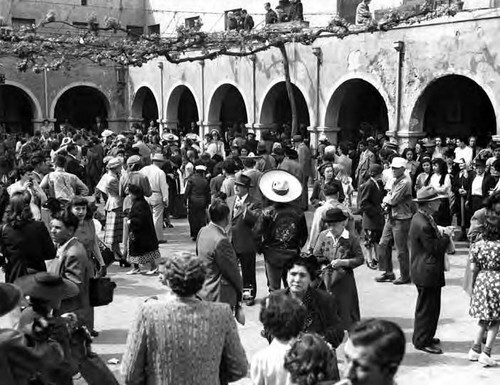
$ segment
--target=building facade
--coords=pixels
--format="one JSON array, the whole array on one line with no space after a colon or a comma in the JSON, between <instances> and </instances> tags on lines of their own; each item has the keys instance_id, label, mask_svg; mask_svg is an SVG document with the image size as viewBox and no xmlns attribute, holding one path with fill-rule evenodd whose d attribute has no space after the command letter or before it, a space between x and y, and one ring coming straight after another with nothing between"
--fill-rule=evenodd
<instances>
[{"instance_id":1,"label":"building facade","mask_svg":"<svg viewBox=\"0 0 500 385\"><path fill-rule=\"evenodd\" d=\"M404 146L425 135L499 137L500 64L498 60L500 45L495 39L500 29L500 12L494 0L472 0L464 3L464 10L453 17L444 17L383 32L354 34L341 40L333 37L320 38L311 46L289 43L287 50L300 123L308 128L313 144L319 133L324 132L334 141L357 140L361 134L384 132L399 139ZM29 116L35 128L45 118L55 121L70 119L76 125L87 125L90 118L100 115L108 120L111 128L117 131L128 128L131 123L151 119L157 120L162 128L177 129L197 121L203 133L214 127L224 127L242 123L256 131L289 122L291 114L286 92L281 53L274 48L251 57L241 58L220 57L212 61L175 65L161 59L155 60L140 68L131 68L125 73L113 67L94 67L81 62L69 73L18 73L13 59L0 58L0 71L6 74L6 86L0 86L0 121L14 122L23 116L25 128ZM178 5L172 1L157 0L143 1L88 1L85 7L75 0L72 6L56 11L68 21L83 20L91 12L117 17L124 25L167 36L173 33L178 25L191 23L199 15L205 31L224 30L227 11L241 9L242 1L188 1ZM305 17L311 26L324 26L335 12L352 19L357 2L342 0L327 2L303 0ZM15 19L33 19L51 9L49 1L28 2L10 0L10 10L0 8L0 15L9 15L13 26ZM372 1L373 12L377 16L384 9L397 6L412 7L417 1ZM261 28L264 15L263 1L244 5L255 20L256 28Z\"/></svg>"}]
</instances>

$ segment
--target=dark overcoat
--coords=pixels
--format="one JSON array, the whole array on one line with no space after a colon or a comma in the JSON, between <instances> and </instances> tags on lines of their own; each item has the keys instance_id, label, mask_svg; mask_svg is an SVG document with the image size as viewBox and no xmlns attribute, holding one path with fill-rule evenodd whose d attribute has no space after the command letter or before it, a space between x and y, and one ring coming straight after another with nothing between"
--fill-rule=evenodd
<instances>
[{"instance_id":1,"label":"dark overcoat","mask_svg":"<svg viewBox=\"0 0 500 385\"><path fill-rule=\"evenodd\" d=\"M236 213L234 210L236 199L236 195L227 198L226 202L230 210L230 226L228 235L236 253L252 253L257 251L257 235L254 231L254 227L259 219L261 214L262 206L260 202L248 195L244 203L245 208L241 207Z\"/></svg>"},{"instance_id":2,"label":"dark overcoat","mask_svg":"<svg viewBox=\"0 0 500 385\"><path fill-rule=\"evenodd\" d=\"M410 253L411 259L410 274L412 281L416 286L425 287L441 287L445 286L444 263L445 252L450 239L446 236L438 237L435 229L426 217L422 213L418 212L412 217L409 234L410 242Z\"/></svg>"},{"instance_id":3,"label":"dark overcoat","mask_svg":"<svg viewBox=\"0 0 500 385\"><path fill-rule=\"evenodd\" d=\"M140 198L133 201L129 216L129 254L132 256L140 256L156 250L158 249L158 241L152 217L150 206L144 198Z\"/></svg>"},{"instance_id":4,"label":"dark overcoat","mask_svg":"<svg viewBox=\"0 0 500 385\"><path fill-rule=\"evenodd\" d=\"M382 186L378 186L374 180L368 179L360 188L358 201L359 203L360 211L363 215L362 224L363 222L363 228L367 230L382 230L384 226L384 214L381 206L384 195L384 190Z\"/></svg>"}]
</instances>

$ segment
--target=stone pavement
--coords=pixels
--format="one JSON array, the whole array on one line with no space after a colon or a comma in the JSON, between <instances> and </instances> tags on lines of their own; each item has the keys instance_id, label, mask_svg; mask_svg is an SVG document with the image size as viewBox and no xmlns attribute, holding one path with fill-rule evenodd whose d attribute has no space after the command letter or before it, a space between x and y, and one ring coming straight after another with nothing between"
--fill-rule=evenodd
<instances>
[{"instance_id":1,"label":"stone pavement","mask_svg":"<svg viewBox=\"0 0 500 385\"><path fill-rule=\"evenodd\" d=\"M439 356L431 355L415 350L411 344L407 343L407 353L397 377L397 383L401 385L426 384L482 384L487 385L500 384L500 368L482 368L478 363L472 363L467 360L467 354L475 328L475 321L468 316L468 305L469 299L461 287L467 251L465 244L457 244L457 254L450 256L452 266L451 271L446 274L447 286L443 289L442 302L442 311L437 335L441 340L445 354ZM106 361L111 358L120 358L124 350L128 329L139 305L146 298L164 291L157 278L143 275L125 276L126 270L114 265L109 269L109 275L117 284L114 302L106 307L96 309L96 328L101 334L94 342L94 348ZM378 273L363 266L355 270L359 294L362 317L379 317L396 321L404 330L410 342L413 326L413 315L417 292L413 285L395 286L389 283L375 283L373 279ZM260 335L261 326L258 320L259 306L245 307L246 325L239 327L240 335L249 360L259 350L268 344ZM162 255L184 250L194 251L195 245L190 239L186 220L173 220L174 228L166 230L168 243L161 245ZM267 292L263 260L260 256L257 263L258 285L258 298L264 297ZM343 363L343 346L338 349L341 370ZM120 365L110 365L111 369L118 375ZM249 379L243 379L237 383L243 385L251 384ZM500 351L498 346L493 354L500 361ZM84 380L76 380L76 385L84 385Z\"/></svg>"}]
</instances>

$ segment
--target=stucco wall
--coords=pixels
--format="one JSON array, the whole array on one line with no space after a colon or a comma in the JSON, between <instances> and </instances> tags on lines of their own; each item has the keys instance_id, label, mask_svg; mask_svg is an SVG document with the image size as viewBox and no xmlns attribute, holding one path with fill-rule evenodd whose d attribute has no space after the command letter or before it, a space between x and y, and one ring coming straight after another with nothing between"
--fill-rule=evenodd
<instances>
[{"instance_id":1,"label":"stucco wall","mask_svg":"<svg viewBox=\"0 0 500 385\"><path fill-rule=\"evenodd\" d=\"M362 34L340 40L335 38L319 39L315 45L321 47L323 59L320 69L320 83L319 114L316 110L316 59L310 47L297 44L288 46L292 80L304 95L309 108L311 127L331 128L335 122L334 111L328 109L329 103L339 86L351 79L362 79L373 85L380 93L386 104L390 131L396 130L396 100L398 55L392 44L397 41L404 42L405 52L402 70L402 88L400 130L398 135L406 139L421 136L423 112L415 108L419 97L433 80L448 74L459 74L469 77L482 87L490 99L497 115L497 128L500 126L497 98L500 94L500 68L496 60L500 46L494 41L500 28L499 14L490 10L487 18L480 19L486 13L476 13L474 20L467 20L471 14L465 13L453 18L444 18L428 24L382 32ZM235 85L240 91L245 101L250 126L261 123L262 105L269 90L276 83L284 80L280 53L274 49L258 55L255 62L255 92L253 80L253 62L249 59L235 59L224 57L204 63L204 92L202 92L201 76L202 66L197 63L174 65L164 62L164 102L167 106L171 91L179 84L187 84L192 91L197 101L202 123L211 123L209 116L212 95L219 85L226 83ZM159 95L159 69L154 64L141 69L130 69L132 93L137 84L150 84L155 95ZM166 113L164 120L170 120Z\"/></svg>"}]
</instances>

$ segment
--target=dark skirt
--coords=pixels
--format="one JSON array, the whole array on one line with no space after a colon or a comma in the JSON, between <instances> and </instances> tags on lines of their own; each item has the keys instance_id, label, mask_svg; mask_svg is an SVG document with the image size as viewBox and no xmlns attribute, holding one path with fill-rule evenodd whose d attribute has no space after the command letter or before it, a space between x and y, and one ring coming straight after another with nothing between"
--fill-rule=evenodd
<instances>
[{"instance_id":1,"label":"dark skirt","mask_svg":"<svg viewBox=\"0 0 500 385\"><path fill-rule=\"evenodd\" d=\"M195 206L193 207L190 206L188 213L188 219L190 227L190 234L191 238L197 238L198 234L202 227L206 225L208 221L207 211L205 207L206 206L198 207Z\"/></svg>"},{"instance_id":2,"label":"dark skirt","mask_svg":"<svg viewBox=\"0 0 500 385\"><path fill-rule=\"evenodd\" d=\"M435 221L437 225L444 226L450 226L452 222L450 206L449 199L447 198L443 198L439 200L441 201L441 203L438 211L434 216Z\"/></svg>"}]
</instances>

